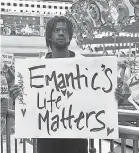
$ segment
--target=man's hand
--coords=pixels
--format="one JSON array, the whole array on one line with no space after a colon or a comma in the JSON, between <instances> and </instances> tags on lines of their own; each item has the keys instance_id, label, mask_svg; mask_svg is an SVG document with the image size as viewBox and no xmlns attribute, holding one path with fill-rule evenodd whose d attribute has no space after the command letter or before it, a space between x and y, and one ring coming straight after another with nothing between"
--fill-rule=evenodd
<instances>
[{"instance_id":1,"label":"man's hand","mask_svg":"<svg viewBox=\"0 0 139 153\"><path fill-rule=\"evenodd\" d=\"M115 93L115 98L116 98L118 102L118 106L119 105L123 102L124 98L124 95L122 93L122 88L116 88Z\"/></svg>"},{"instance_id":2,"label":"man's hand","mask_svg":"<svg viewBox=\"0 0 139 153\"><path fill-rule=\"evenodd\" d=\"M21 92L21 88L17 85L15 85L11 87L9 91L10 97L11 97L13 101L21 94L23 94Z\"/></svg>"}]
</instances>

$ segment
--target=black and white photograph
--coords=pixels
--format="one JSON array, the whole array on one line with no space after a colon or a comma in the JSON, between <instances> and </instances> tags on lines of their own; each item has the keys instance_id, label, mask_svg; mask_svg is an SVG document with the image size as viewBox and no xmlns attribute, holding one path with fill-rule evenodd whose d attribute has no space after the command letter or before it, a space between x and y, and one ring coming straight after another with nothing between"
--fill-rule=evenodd
<instances>
[{"instance_id":1,"label":"black and white photograph","mask_svg":"<svg viewBox=\"0 0 139 153\"><path fill-rule=\"evenodd\" d=\"M0 145L0 149L1 153L139 153L139 0L1 0L0 5L1 12L0 19L0 72L1 70L0 80L1 84L0 89L0 130L1 134Z\"/></svg>"}]
</instances>

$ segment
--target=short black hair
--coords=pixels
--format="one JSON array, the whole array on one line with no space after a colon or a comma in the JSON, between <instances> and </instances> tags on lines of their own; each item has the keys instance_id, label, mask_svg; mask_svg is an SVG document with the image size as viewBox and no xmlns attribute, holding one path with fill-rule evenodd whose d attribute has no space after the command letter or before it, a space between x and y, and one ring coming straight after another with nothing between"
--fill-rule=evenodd
<instances>
[{"instance_id":1,"label":"short black hair","mask_svg":"<svg viewBox=\"0 0 139 153\"><path fill-rule=\"evenodd\" d=\"M46 39L46 43L47 47L52 47L51 40L51 38L52 32L58 22L63 22L67 24L67 25L69 36L70 41L71 41L73 34L73 25L71 21L67 18L63 16L56 16L52 18L47 22L46 29L45 37Z\"/></svg>"}]
</instances>

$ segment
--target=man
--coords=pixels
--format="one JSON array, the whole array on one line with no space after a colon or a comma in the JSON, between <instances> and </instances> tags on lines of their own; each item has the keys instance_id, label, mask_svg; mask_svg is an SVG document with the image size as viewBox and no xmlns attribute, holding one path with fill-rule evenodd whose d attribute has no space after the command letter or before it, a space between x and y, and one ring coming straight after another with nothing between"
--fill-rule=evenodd
<instances>
[{"instance_id":1,"label":"man","mask_svg":"<svg viewBox=\"0 0 139 153\"><path fill-rule=\"evenodd\" d=\"M55 16L55 17L48 21L46 29L46 46L52 50L52 52L47 53L45 58L70 58L75 57L75 53L69 50L68 51L68 46L69 46L72 39L73 33L73 26L71 22L66 18L62 16L58 17L59 16ZM87 153L88 151L88 143L87 139L55 139L39 138L37 142L38 153ZM19 94L19 90L18 86L15 86L10 89L11 96L14 100ZM122 94L121 96L121 92L118 88L118 90L116 90L115 97L119 99L118 100L123 98Z\"/></svg>"},{"instance_id":2,"label":"man","mask_svg":"<svg viewBox=\"0 0 139 153\"><path fill-rule=\"evenodd\" d=\"M66 18L61 16L62 17L57 17L57 16L48 21L46 29L46 44L48 48L51 48L52 52L48 53L46 58L60 58L73 57L75 56L74 52L69 51L68 48L69 45L73 35L73 26L71 22Z\"/></svg>"},{"instance_id":3,"label":"man","mask_svg":"<svg viewBox=\"0 0 139 153\"><path fill-rule=\"evenodd\" d=\"M66 18L61 16L62 17L55 16L57 17L55 17L48 21L46 29L46 41L47 47L51 49L53 51L48 53L47 52L46 58L66 58L75 57L75 53L69 50L68 51L68 47L72 38L73 34L73 26L71 22ZM38 153L80 153L87 153L88 145L88 143L86 139L38 139Z\"/></svg>"}]
</instances>

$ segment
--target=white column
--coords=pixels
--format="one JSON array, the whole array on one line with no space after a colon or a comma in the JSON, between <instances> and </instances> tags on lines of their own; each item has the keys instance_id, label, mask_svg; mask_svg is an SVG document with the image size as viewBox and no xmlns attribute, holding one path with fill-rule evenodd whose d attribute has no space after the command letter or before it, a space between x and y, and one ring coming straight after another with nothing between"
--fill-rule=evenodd
<instances>
[{"instance_id":1,"label":"white column","mask_svg":"<svg viewBox=\"0 0 139 153\"><path fill-rule=\"evenodd\" d=\"M44 16L42 15L40 15L40 36L44 36Z\"/></svg>"}]
</instances>

